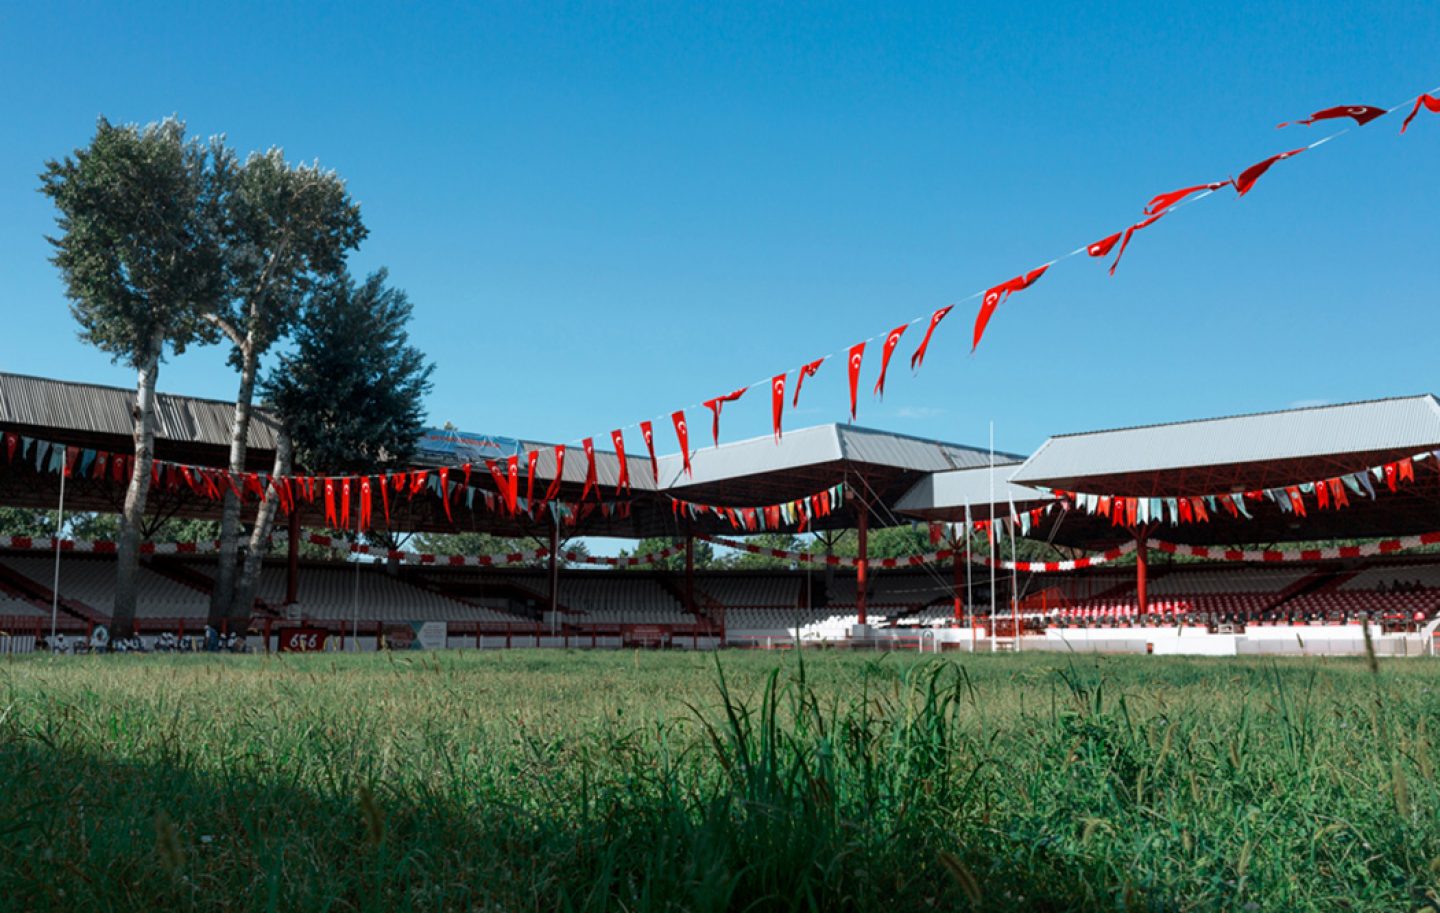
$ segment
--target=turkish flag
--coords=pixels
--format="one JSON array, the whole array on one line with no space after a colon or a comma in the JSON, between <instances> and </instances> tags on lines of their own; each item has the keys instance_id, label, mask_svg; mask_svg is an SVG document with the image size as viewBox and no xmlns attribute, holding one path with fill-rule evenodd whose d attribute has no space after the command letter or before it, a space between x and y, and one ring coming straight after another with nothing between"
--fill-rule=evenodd
<instances>
[{"instance_id":1,"label":"turkish flag","mask_svg":"<svg viewBox=\"0 0 1440 913\"><path fill-rule=\"evenodd\" d=\"M983 298L981 308L977 315L972 345L972 353L976 350L991 317L999 304L1011 294L1029 288L1048 270L1048 264L1014 278L987 290Z\"/></svg>"},{"instance_id":2,"label":"turkish flag","mask_svg":"<svg viewBox=\"0 0 1440 913\"><path fill-rule=\"evenodd\" d=\"M359 530L366 530L371 526L372 510L372 484L369 476L363 476L360 483Z\"/></svg>"},{"instance_id":3,"label":"turkish flag","mask_svg":"<svg viewBox=\"0 0 1440 913\"><path fill-rule=\"evenodd\" d=\"M1147 205L1143 211L1144 215L1155 215L1168 209L1192 194L1201 191L1213 191L1232 183L1228 181L1216 182L1188 187L1155 196Z\"/></svg>"},{"instance_id":4,"label":"turkish flag","mask_svg":"<svg viewBox=\"0 0 1440 913\"><path fill-rule=\"evenodd\" d=\"M858 381L866 342L860 342L851 347L848 354L848 371L850 398L851 420L855 420L857 405Z\"/></svg>"},{"instance_id":5,"label":"turkish flag","mask_svg":"<svg viewBox=\"0 0 1440 913\"><path fill-rule=\"evenodd\" d=\"M889 361L902 336L908 327L907 323L895 328L886 336L882 351L882 367L873 392L883 398L885 380Z\"/></svg>"},{"instance_id":6,"label":"turkish flag","mask_svg":"<svg viewBox=\"0 0 1440 913\"><path fill-rule=\"evenodd\" d=\"M1113 275L1134 233L1153 224L1169 210L1163 210L1131 226L1124 231L1118 252L1115 259L1109 269L1109 274Z\"/></svg>"},{"instance_id":7,"label":"turkish flag","mask_svg":"<svg viewBox=\"0 0 1440 913\"><path fill-rule=\"evenodd\" d=\"M341 489L340 520L340 528L349 529L350 514L351 480L348 476L342 479ZM445 470L441 470L442 474Z\"/></svg>"},{"instance_id":8,"label":"turkish flag","mask_svg":"<svg viewBox=\"0 0 1440 913\"><path fill-rule=\"evenodd\" d=\"M793 392L792 403L792 409L798 405L798 398L804 379L815 375L826 358L822 358L801 367L797 376L797 382Z\"/></svg>"},{"instance_id":9,"label":"turkish flag","mask_svg":"<svg viewBox=\"0 0 1440 913\"><path fill-rule=\"evenodd\" d=\"M1304 147L1270 157L1245 169L1235 181L1234 184L1239 196L1244 196L1251 190L1258 179L1276 163L1299 154L1305 151Z\"/></svg>"},{"instance_id":10,"label":"turkish flag","mask_svg":"<svg viewBox=\"0 0 1440 913\"><path fill-rule=\"evenodd\" d=\"M934 331L938 324L952 310L953 305L940 308L932 314L924 337L920 345L912 355L910 362L912 370L917 370L923 363L923 359Z\"/></svg>"},{"instance_id":11,"label":"turkish flag","mask_svg":"<svg viewBox=\"0 0 1440 913\"><path fill-rule=\"evenodd\" d=\"M785 396L786 373L782 373L773 377L771 382L772 396L772 414L773 432L776 440L779 441L782 435L782 418Z\"/></svg>"},{"instance_id":12,"label":"turkish flag","mask_svg":"<svg viewBox=\"0 0 1440 913\"><path fill-rule=\"evenodd\" d=\"M325 479L325 525L334 530L340 527L340 517L335 512L335 479Z\"/></svg>"},{"instance_id":13,"label":"turkish flag","mask_svg":"<svg viewBox=\"0 0 1440 913\"><path fill-rule=\"evenodd\" d=\"M556 463L552 480L546 491L545 497L546 501L554 500L562 484L565 459L565 444L555 445Z\"/></svg>"},{"instance_id":14,"label":"turkish flag","mask_svg":"<svg viewBox=\"0 0 1440 913\"><path fill-rule=\"evenodd\" d=\"M682 455L684 470L688 476L692 475L692 471L690 459L690 451L688 441L688 427L685 416L684 411L680 410L672 413L672 421L674 425Z\"/></svg>"},{"instance_id":15,"label":"turkish flag","mask_svg":"<svg viewBox=\"0 0 1440 913\"><path fill-rule=\"evenodd\" d=\"M536 471L538 463L538 451L533 450L528 452L527 457L527 503L531 512L535 510L534 493L534 484Z\"/></svg>"},{"instance_id":16,"label":"turkish flag","mask_svg":"<svg viewBox=\"0 0 1440 913\"><path fill-rule=\"evenodd\" d=\"M388 529L390 525L389 498L389 487L388 483L389 477L381 478L379 486L386 525Z\"/></svg>"},{"instance_id":17,"label":"turkish flag","mask_svg":"<svg viewBox=\"0 0 1440 913\"><path fill-rule=\"evenodd\" d=\"M1398 478L1402 481L1414 481L1414 477L1413 458L1407 457L1397 462L1398 470Z\"/></svg>"},{"instance_id":18,"label":"turkish flag","mask_svg":"<svg viewBox=\"0 0 1440 913\"><path fill-rule=\"evenodd\" d=\"M718 446L718 437L721 412L725 403L737 401L746 392L746 388L742 388L724 396L718 397L708 400L703 403L712 413L713 418L712 425L712 437L715 445Z\"/></svg>"},{"instance_id":19,"label":"turkish flag","mask_svg":"<svg viewBox=\"0 0 1440 913\"><path fill-rule=\"evenodd\" d=\"M1107 255L1114 247L1117 242L1121 239L1122 233L1118 232L1091 244L1087 248L1087 254L1092 257L1102 257Z\"/></svg>"},{"instance_id":20,"label":"turkish flag","mask_svg":"<svg viewBox=\"0 0 1440 913\"><path fill-rule=\"evenodd\" d=\"M439 491L443 506L448 520L453 524L453 517L451 513L449 479L448 481L449 467L443 467L438 470Z\"/></svg>"},{"instance_id":21,"label":"turkish flag","mask_svg":"<svg viewBox=\"0 0 1440 913\"><path fill-rule=\"evenodd\" d=\"M623 437L623 430L618 429L611 432L612 442L617 454L619 465L618 476L616 486L616 492L617 498L623 490L629 492L630 484L627 459L625 453Z\"/></svg>"},{"instance_id":22,"label":"turkish flag","mask_svg":"<svg viewBox=\"0 0 1440 913\"><path fill-rule=\"evenodd\" d=\"M642 421L639 426L647 448L652 468L652 474L656 483L658 484L658 462L655 453L654 443L653 426L650 421Z\"/></svg>"},{"instance_id":23,"label":"turkish flag","mask_svg":"<svg viewBox=\"0 0 1440 913\"><path fill-rule=\"evenodd\" d=\"M587 466L584 484L580 498L581 502L585 501L592 488L596 490L598 496L598 483L593 438L582 439L582 447L587 460Z\"/></svg>"},{"instance_id":24,"label":"turkish flag","mask_svg":"<svg viewBox=\"0 0 1440 913\"><path fill-rule=\"evenodd\" d=\"M1346 117L1354 119L1358 125L1362 126L1388 113L1387 109L1361 105L1359 106L1337 106L1317 111L1305 119L1292 122L1284 122L1276 126L1282 128L1291 125L1310 125L1318 121Z\"/></svg>"},{"instance_id":25,"label":"turkish flag","mask_svg":"<svg viewBox=\"0 0 1440 913\"><path fill-rule=\"evenodd\" d=\"M518 490L519 484L518 455L511 455L507 461L507 476L506 503L508 512L512 515L516 513L518 506Z\"/></svg>"},{"instance_id":26,"label":"turkish flag","mask_svg":"<svg viewBox=\"0 0 1440 913\"><path fill-rule=\"evenodd\" d=\"M1440 99L1428 94L1423 94L1416 99L1413 109L1402 124L1401 134L1405 133L1408 127L1423 106L1431 113L1440 113Z\"/></svg>"}]
</instances>

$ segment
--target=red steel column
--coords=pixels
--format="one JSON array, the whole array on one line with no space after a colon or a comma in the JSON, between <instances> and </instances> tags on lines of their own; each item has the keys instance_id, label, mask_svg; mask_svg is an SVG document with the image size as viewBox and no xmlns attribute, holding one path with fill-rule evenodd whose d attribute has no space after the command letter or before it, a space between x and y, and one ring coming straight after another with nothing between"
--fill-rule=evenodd
<instances>
[{"instance_id":1,"label":"red steel column","mask_svg":"<svg viewBox=\"0 0 1440 913\"><path fill-rule=\"evenodd\" d=\"M866 593L868 562L868 504L862 499L857 497L858 512L857 533L858 546L857 567L857 624L864 625L868 623L866 600Z\"/></svg>"},{"instance_id":2,"label":"red steel column","mask_svg":"<svg viewBox=\"0 0 1440 913\"><path fill-rule=\"evenodd\" d=\"M963 621L965 607L962 597L962 560L964 560L959 540L955 539L952 543L954 551L952 558L953 571L952 582L954 593L953 603L954 607L954 621L959 622Z\"/></svg>"},{"instance_id":3,"label":"red steel column","mask_svg":"<svg viewBox=\"0 0 1440 913\"><path fill-rule=\"evenodd\" d=\"M1137 611L1140 616L1148 615L1147 583L1148 561L1147 548L1144 530L1136 530L1136 537L1137 546L1136 555L1136 571Z\"/></svg>"}]
</instances>

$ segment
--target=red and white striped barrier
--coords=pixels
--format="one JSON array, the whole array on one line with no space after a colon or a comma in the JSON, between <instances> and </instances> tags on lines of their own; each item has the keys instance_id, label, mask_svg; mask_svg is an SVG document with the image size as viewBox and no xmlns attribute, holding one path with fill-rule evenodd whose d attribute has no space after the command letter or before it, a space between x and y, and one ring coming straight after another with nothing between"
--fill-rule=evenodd
<instances>
[{"instance_id":1,"label":"red and white striped barrier","mask_svg":"<svg viewBox=\"0 0 1440 913\"><path fill-rule=\"evenodd\" d=\"M1359 545L1285 551L1275 550L1243 550L1174 544L1155 540L1148 541L1148 547L1165 553L1218 561L1276 563L1291 562L1307 562L1368 557L1398 553L1426 545L1440 544L1440 531L1424 534L1390 539Z\"/></svg>"},{"instance_id":2,"label":"red and white striped barrier","mask_svg":"<svg viewBox=\"0 0 1440 913\"><path fill-rule=\"evenodd\" d=\"M1136 550L1135 543L1126 543L1104 553L1066 561L1009 561L971 554L971 562L988 567L993 566L998 569L1037 573L1077 570L1107 564ZM858 558L808 553L760 547L745 542L718 537L697 535L696 537L725 547L786 560L846 567L858 566ZM953 548L899 558L873 558L868 561L867 567L887 569L918 566L952 560L957 553Z\"/></svg>"}]
</instances>

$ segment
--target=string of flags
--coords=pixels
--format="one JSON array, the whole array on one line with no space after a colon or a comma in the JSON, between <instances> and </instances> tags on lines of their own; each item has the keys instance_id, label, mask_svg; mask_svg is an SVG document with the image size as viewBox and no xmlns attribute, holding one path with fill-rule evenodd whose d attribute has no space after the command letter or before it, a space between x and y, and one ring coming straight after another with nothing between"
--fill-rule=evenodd
<instances>
[{"instance_id":1,"label":"string of flags","mask_svg":"<svg viewBox=\"0 0 1440 913\"><path fill-rule=\"evenodd\" d=\"M1429 451L1355 472L1313 481L1248 491L1177 497L1134 497L1055 490L1051 492L1085 513L1110 519L1113 526L1130 527L1151 523L1185 524L1206 522L1223 512L1233 519L1254 519L1247 506L1269 502L1285 513L1307 518L1311 501L1315 510L1337 510L1350 506L1350 496L1375 499L1381 488L1397 493L1401 484L1415 482L1415 466L1431 459L1440 460L1440 451Z\"/></svg>"},{"instance_id":2,"label":"string of flags","mask_svg":"<svg viewBox=\"0 0 1440 913\"><path fill-rule=\"evenodd\" d=\"M1100 566L1114 561L1135 551L1138 547L1134 541L1129 541L1100 554L1062 561L1012 561L974 554L965 549L948 548L926 553L900 557L872 558L866 560L866 567L886 569L923 566L967 557L974 564L998 569L1037 573L1071 571ZM859 567L860 558L763 547L747 542L714 536L697 534L696 538L724 547L759 555L806 564L818 564L836 567Z\"/></svg>"},{"instance_id":3,"label":"string of flags","mask_svg":"<svg viewBox=\"0 0 1440 913\"><path fill-rule=\"evenodd\" d=\"M157 462L151 483L182 485L217 500L230 491L243 500L247 494L262 498L273 489L287 514L301 498L309 502L323 496L329 522L348 529L351 495L358 496L360 527L369 528L376 494L387 520L391 495L412 497L427 487L442 500L447 516L460 491L470 506L478 493L469 486L472 464L367 476L312 477L238 473L185 464ZM1116 254L1108 269L1112 275L1135 235L1177 209L1232 186L1238 197L1245 197L1274 166L1409 106L1399 133L1404 134L1421 111L1440 113L1439 87L1391 108L1368 105L1337 105L1317 111L1306 118L1280 124L1281 128L1348 119L1355 124L1311 143L1266 158L1243 169L1237 177L1188 186L1151 197L1135 223L965 299L981 299L972 335L972 352L977 349L996 309L1010 297L1030 288L1058 262L1083 254L1096 259ZM484 463L497 491L479 493L488 509L539 516L548 505L555 517L570 520L593 510L628 510L628 504L606 504L600 493L593 436L579 441L587 462L581 498L572 505L557 502L567 445L553 445L556 467L545 493L535 497L538 450ZM69 474L78 462L80 474L125 481L134 457L66 447L57 457L46 443L35 455L37 470L46 463ZM712 441L718 446L723 405L738 401L751 388L764 384L770 387L772 431L777 442L783 438L783 417L791 369L700 403L712 416ZM953 303L899 325L885 334L874 395L883 398L889 363L909 325L927 322L925 335L909 359L913 371L919 371L937 326L954 307ZM846 353L851 421L857 416L859 381L866 345L879 335L852 345ZM630 494L630 480L624 438L625 427L609 433L619 466L614 498ZM670 413L686 476L693 472L686 408ZM814 377L833 353L803 364L795 373L789 408L796 409L804 379ZM656 483L659 479L652 421L638 422ZM7 434L4 447L12 454L19 442ZM523 463L525 495L520 496ZM1136 504L1137 513L1152 506ZM462 475L461 485L448 476Z\"/></svg>"},{"instance_id":4,"label":"string of flags","mask_svg":"<svg viewBox=\"0 0 1440 913\"><path fill-rule=\"evenodd\" d=\"M736 530L748 532L762 532L794 527L803 533L815 519L828 516L843 503L845 487L843 482L806 497L771 505L752 507L736 507L706 504L670 497L672 512L677 519L683 516L692 520L713 517L726 521Z\"/></svg>"}]
</instances>

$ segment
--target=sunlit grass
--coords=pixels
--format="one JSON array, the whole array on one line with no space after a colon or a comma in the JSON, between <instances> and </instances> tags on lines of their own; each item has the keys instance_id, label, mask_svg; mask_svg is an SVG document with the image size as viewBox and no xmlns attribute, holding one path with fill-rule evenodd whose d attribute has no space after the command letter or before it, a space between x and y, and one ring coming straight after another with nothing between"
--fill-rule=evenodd
<instances>
[{"instance_id":1,"label":"sunlit grass","mask_svg":"<svg viewBox=\"0 0 1440 913\"><path fill-rule=\"evenodd\" d=\"M1434 668L1427 660L1298 662L1015 656L945 658L852 655L693 654L509 652L349 657L38 657L0 662L0 909L405 910L1439 910L1440 814L1432 731L1440 700Z\"/></svg>"}]
</instances>

